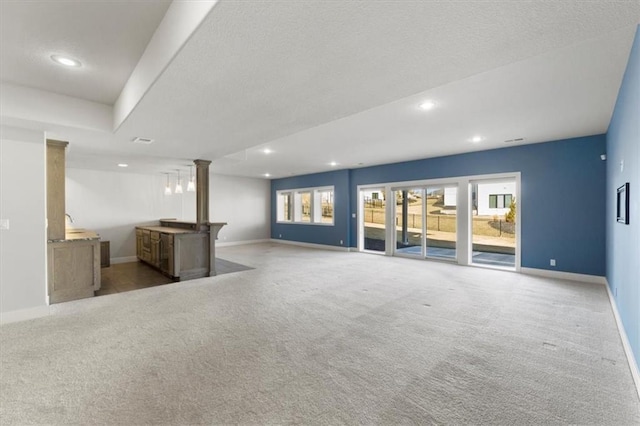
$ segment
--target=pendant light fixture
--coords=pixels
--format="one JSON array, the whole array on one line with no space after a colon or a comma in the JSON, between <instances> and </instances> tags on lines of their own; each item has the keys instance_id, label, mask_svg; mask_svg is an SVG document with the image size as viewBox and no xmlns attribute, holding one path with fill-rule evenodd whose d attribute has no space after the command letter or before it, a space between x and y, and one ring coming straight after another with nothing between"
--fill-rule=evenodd
<instances>
[{"instance_id":1,"label":"pendant light fixture","mask_svg":"<svg viewBox=\"0 0 640 426\"><path fill-rule=\"evenodd\" d=\"M189 192L195 192L195 184L193 172L193 166L190 166L190 178L188 183L187 190Z\"/></svg>"},{"instance_id":2,"label":"pendant light fixture","mask_svg":"<svg viewBox=\"0 0 640 426\"><path fill-rule=\"evenodd\" d=\"M170 177L169 173L166 173L167 179L166 185L164 191L164 195L171 195L172 193L171 187L170 184Z\"/></svg>"},{"instance_id":3,"label":"pendant light fixture","mask_svg":"<svg viewBox=\"0 0 640 426\"><path fill-rule=\"evenodd\" d=\"M175 193L178 194L182 194L183 192L183 190L181 182L180 170L177 170L177 175L178 175L175 189Z\"/></svg>"}]
</instances>

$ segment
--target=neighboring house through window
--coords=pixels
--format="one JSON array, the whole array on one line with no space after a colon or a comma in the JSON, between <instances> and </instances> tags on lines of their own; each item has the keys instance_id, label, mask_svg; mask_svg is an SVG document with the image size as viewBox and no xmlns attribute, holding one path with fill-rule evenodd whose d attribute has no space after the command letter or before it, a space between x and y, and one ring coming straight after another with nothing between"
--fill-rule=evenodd
<instances>
[{"instance_id":1,"label":"neighboring house through window","mask_svg":"<svg viewBox=\"0 0 640 426\"><path fill-rule=\"evenodd\" d=\"M477 194L476 198L477 202L477 215L482 216L487 216L502 215L508 212L512 201L515 199L516 189L516 185L514 181L509 182L482 182L478 183L476 188Z\"/></svg>"}]
</instances>

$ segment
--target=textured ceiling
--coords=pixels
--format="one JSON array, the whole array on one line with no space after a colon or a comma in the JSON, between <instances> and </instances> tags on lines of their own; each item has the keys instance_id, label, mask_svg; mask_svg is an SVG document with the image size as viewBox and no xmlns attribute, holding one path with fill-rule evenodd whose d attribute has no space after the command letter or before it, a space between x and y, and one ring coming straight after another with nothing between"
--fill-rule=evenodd
<instances>
[{"instance_id":1,"label":"textured ceiling","mask_svg":"<svg viewBox=\"0 0 640 426\"><path fill-rule=\"evenodd\" d=\"M630 27L604 37L547 53L482 73L300 132L214 161L212 167L220 173L259 176L266 173L279 177L331 169L330 162L339 162L337 168L349 168L511 146L516 144L541 142L603 133L607 131L622 76L636 28ZM428 112L418 107L426 98L435 101L437 106ZM475 134L484 138L479 144L470 141ZM525 138L524 142L504 143L517 138ZM272 152L266 156L263 150L268 147Z\"/></svg>"},{"instance_id":2,"label":"textured ceiling","mask_svg":"<svg viewBox=\"0 0 640 426\"><path fill-rule=\"evenodd\" d=\"M137 1L21 1L1 0L0 5L0 49L2 56L0 67L0 80L110 105L114 103L168 7L171 0ZM49 59L52 54L66 55L81 61L84 66L79 69L67 69L56 64Z\"/></svg>"},{"instance_id":3,"label":"textured ceiling","mask_svg":"<svg viewBox=\"0 0 640 426\"><path fill-rule=\"evenodd\" d=\"M180 152L189 157L214 158L291 134L485 71L596 37L624 26L634 25L640 12L639 3L555 2L223 2L218 5L131 115L118 133L130 137L141 134L158 140L157 153L170 156Z\"/></svg>"},{"instance_id":4,"label":"textured ceiling","mask_svg":"<svg viewBox=\"0 0 640 426\"><path fill-rule=\"evenodd\" d=\"M342 1L258 2L222 0L217 5L153 85L115 135L103 134L90 135L59 127L52 128L57 137L69 139L74 147L68 158L71 166L113 170L116 162L130 162L129 171L147 171L181 165L196 157L214 160L214 171L257 177L267 171L276 177L331 169L327 162L337 160L341 167L397 161L504 146L504 138L524 137L531 143L606 131L640 14L640 1L596 2L568 1L546 2L410 2ZM417 102L426 97L434 97L439 106L427 115L416 110ZM157 141L148 147L130 143L132 136L152 137ZM486 137L482 144L469 144L468 138L478 133ZM258 153L258 147L269 145L277 152L268 156Z\"/></svg>"}]
</instances>

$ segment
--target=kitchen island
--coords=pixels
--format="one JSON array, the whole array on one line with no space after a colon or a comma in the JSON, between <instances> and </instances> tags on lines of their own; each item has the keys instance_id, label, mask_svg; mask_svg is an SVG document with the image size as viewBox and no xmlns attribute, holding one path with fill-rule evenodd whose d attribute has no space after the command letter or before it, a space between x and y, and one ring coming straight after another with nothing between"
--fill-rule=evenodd
<instances>
[{"instance_id":1,"label":"kitchen island","mask_svg":"<svg viewBox=\"0 0 640 426\"><path fill-rule=\"evenodd\" d=\"M173 219L161 219L158 225L136 227L136 254L139 260L159 270L176 281L180 281L216 275L215 268L215 243L219 230L227 223L214 223L206 222L199 224L195 222L181 221Z\"/></svg>"},{"instance_id":2,"label":"kitchen island","mask_svg":"<svg viewBox=\"0 0 640 426\"><path fill-rule=\"evenodd\" d=\"M64 238L54 238L48 239L47 249L48 253L48 291L50 303L57 303L95 296L94 292L100 289L100 236L95 232L91 230L67 228L64 234Z\"/></svg>"}]
</instances>

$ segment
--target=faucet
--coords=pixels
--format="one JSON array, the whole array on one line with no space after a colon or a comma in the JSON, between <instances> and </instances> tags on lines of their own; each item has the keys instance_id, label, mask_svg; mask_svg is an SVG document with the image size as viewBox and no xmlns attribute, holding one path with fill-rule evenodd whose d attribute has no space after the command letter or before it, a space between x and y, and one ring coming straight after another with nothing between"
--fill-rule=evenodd
<instances>
[{"instance_id":1,"label":"faucet","mask_svg":"<svg viewBox=\"0 0 640 426\"><path fill-rule=\"evenodd\" d=\"M72 216L66 213L65 214L65 215L69 220L70 223L73 223L74 222Z\"/></svg>"}]
</instances>

